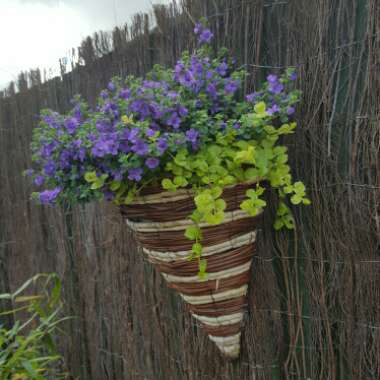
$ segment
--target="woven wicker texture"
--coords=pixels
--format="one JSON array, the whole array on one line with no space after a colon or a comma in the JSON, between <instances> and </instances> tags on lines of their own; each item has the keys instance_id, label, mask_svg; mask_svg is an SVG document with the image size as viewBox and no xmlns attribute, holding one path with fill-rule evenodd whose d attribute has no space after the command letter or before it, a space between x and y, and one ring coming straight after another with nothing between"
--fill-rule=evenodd
<instances>
[{"instance_id":1,"label":"woven wicker texture","mask_svg":"<svg viewBox=\"0 0 380 380\"><path fill-rule=\"evenodd\" d=\"M188 261L191 250L192 242L184 237L184 231L189 224L187 217L194 208L193 195L191 191L184 190L173 193L167 192L160 192L155 189L148 191L137 199L133 204L120 207L128 225L135 233L136 238L149 260L164 277L169 287L177 291L186 304L190 312L225 356L232 359L238 357L240 352L240 341L243 319L247 303L247 294L252 258L256 248L256 229L261 216L251 218L239 209L239 205L244 198L246 191L253 183L234 186L225 189L222 196L228 205L224 222L216 226L202 224L204 255L207 259L207 278L202 280L198 275L198 264L196 260Z\"/></svg>"}]
</instances>

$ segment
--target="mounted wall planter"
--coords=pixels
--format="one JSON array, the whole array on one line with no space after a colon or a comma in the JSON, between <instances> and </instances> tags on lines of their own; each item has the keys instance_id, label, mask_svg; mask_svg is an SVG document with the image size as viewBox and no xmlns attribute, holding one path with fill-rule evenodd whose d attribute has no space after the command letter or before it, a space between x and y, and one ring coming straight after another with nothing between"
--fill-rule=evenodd
<instances>
[{"instance_id":1,"label":"mounted wall planter","mask_svg":"<svg viewBox=\"0 0 380 380\"><path fill-rule=\"evenodd\" d=\"M282 135L292 134L296 126L293 117L300 93L294 87L297 76L293 67L280 75L270 74L260 90L243 96L244 80L250 74L242 68L222 48L216 55L210 43L214 34L204 25L197 24L194 30L198 40L195 52L184 52L174 68L155 67L145 78L114 78L100 94L96 108L92 110L79 96L74 99L72 111L64 116L48 109L41 112L41 122L34 131L31 149L35 167L27 171L40 190L32 195L42 204L73 204L107 200L119 206L147 256L171 287L179 292L190 312L199 322L224 355L234 359L239 355L241 331L246 305L251 262L255 251L256 228L266 204L264 193L269 186L277 192L279 202L274 228L294 228L294 221L288 201L294 204L309 204L303 183L293 181L288 161L287 148L280 143ZM265 187L257 183L263 179L267 182Z\"/></svg>"},{"instance_id":2,"label":"mounted wall planter","mask_svg":"<svg viewBox=\"0 0 380 380\"><path fill-rule=\"evenodd\" d=\"M128 225L135 233L136 238L149 260L162 275L170 287L178 292L185 302L190 313L195 318L226 357L235 358L239 356L241 332L244 315L247 308L247 295L252 258L256 249L256 231L260 216L253 218L239 208L240 203L246 198L245 193L253 184L242 184L224 189L222 196L227 205L224 223L217 225L202 224L203 240L203 257L207 258L208 264L207 269L208 275L205 280L198 277L198 262L189 260L192 248L192 242L184 237L184 231L191 222L187 218L194 209L193 192L184 190L173 192L155 192L138 197L131 205L120 207Z\"/></svg>"}]
</instances>

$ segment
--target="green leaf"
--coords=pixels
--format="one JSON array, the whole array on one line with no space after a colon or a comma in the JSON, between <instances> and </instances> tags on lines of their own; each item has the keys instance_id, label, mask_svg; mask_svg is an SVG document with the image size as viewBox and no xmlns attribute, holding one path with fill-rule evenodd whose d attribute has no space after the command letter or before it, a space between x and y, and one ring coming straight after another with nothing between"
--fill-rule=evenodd
<instances>
[{"instance_id":1,"label":"green leaf","mask_svg":"<svg viewBox=\"0 0 380 380\"><path fill-rule=\"evenodd\" d=\"M218 211L224 211L226 208L226 202L222 199L217 199L215 202L215 209Z\"/></svg>"},{"instance_id":2,"label":"green leaf","mask_svg":"<svg viewBox=\"0 0 380 380\"><path fill-rule=\"evenodd\" d=\"M283 223L282 219L276 219L274 224L274 228L275 230L279 230L284 227L284 223Z\"/></svg>"},{"instance_id":3,"label":"green leaf","mask_svg":"<svg viewBox=\"0 0 380 380\"><path fill-rule=\"evenodd\" d=\"M201 260L199 260L199 270L198 275L200 279L205 280L207 279L207 272L206 274L207 266L207 260L203 259Z\"/></svg>"},{"instance_id":4,"label":"green leaf","mask_svg":"<svg viewBox=\"0 0 380 380\"><path fill-rule=\"evenodd\" d=\"M197 207L200 211L206 210L210 208L210 206L213 207L214 203L214 199L212 195L211 194L207 192L203 192L195 197L194 200Z\"/></svg>"},{"instance_id":5,"label":"green leaf","mask_svg":"<svg viewBox=\"0 0 380 380\"><path fill-rule=\"evenodd\" d=\"M174 184L178 187L186 187L188 184L188 182L185 177L181 176L178 176L174 178Z\"/></svg>"},{"instance_id":6,"label":"green leaf","mask_svg":"<svg viewBox=\"0 0 380 380\"><path fill-rule=\"evenodd\" d=\"M41 375L38 374L35 370L30 362L25 360L26 361L22 361L22 363L21 363L23 367L31 377L34 380L44 380L45 378Z\"/></svg>"},{"instance_id":7,"label":"green leaf","mask_svg":"<svg viewBox=\"0 0 380 380\"><path fill-rule=\"evenodd\" d=\"M256 113L260 115L261 114L266 114L266 106L265 102L260 102L256 104L255 103L254 109Z\"/></svg>"},{"instance_id":8,"label":"green leaf","mask_svg":"<svg viewBox=\"0 0 380 380\"><path fill-rule=\"evenodd\" d=\"M215 199L219 198L222 194L223 190L221 187L217 186L214 187L210 189L211 193L211 196Z\"/></svg>"},{"instance_id":9,"label":"green leaf","mask_svg":"<svg viewBox=\"0 0 380 380\"><path fill-rule=\"evenodd\" d=\"M97 180L97 178L96 171L91 171L93 172L86 172L84 176L85 180L90 183L91 183Z\"/></svg>"},{"instance_id":10,"label":"green leaf","mask_svg":"<svg viewBox=\"0 0 380 380\"><path fill-rule=\"evenodd\" d=\"M249 146L247 149L236 153L236 155L234 161L238 163L245 163L254 164L255 162L255 149L253 146Z\"/></svg>"},{"instance_id":11,"label":"green leaf","mask_svg":"<svg viewBox=\"0 0 380 380\"><path fill-rule=\"evenodd\" d=\"M201 231L199 227L195 225L191 225L186 228L185 235L189 240L196 240L201 238Z\"/></svg>"},{"instance_id":12,"label":"green leaf","mask_svg":"<svg viewBox=\"0 0 380 380\"><path fill-rule=\"evenodd\" d=\"M95 190L99 189L104 186L104 182L100 177L98 178L97 179L97 180L93 182L90 188L90 189Z\"/></svg>"},{"instance_id":13,"label":"green leaf","mask_svg":"<svg viewBox=\"0 0 380 380\"><path fill-rule=\"evenodd\" d=\"M127 205L131 204L135 196L135 191L133 190L129 190L127 196L125 198L123 203L126 205Z\"/></svg>"},{"instance_id":14,"label":"green leaf","mask_svg":"<svg viewBox=\"0 0 380 380\"><path fill-rule=\"evenodd\" d=\"M200 257L202 253L202 245L199 243L194 243L192 246L192 251L196 257Z\"/></svg>"},{"instance_id":15,"label":"green leaf","mask_svg":"<svg viewBox=\"0 0 380 380\"><path fill-rule=\"evenodd\" d=\"M281 134L289 134L294 133L294 130L296 126L295 122L290 124L284 124L279 128L278 133Z\"/></svg>"},{"instance_id":16,"label":"green leaf","mask_svg":"<svg viewBox=\"0 0 380 380\"><path fill-rule=\"evenodd\" d=\"M163 179L161 183L163 188L163 189L167 190L171 190L172 191L176 190L177 188L170 179L164 178L166 179Z\"/></svg>"},{"instance_id":17,"label":"green leaf","mask_svg":"<svg viewBox=\"0 0 380 380\"><path fill-rule=\"evenodd\" d=\"M110 190L113 191L117 191L121 186L121 182L119 181L112 181L110 185Z\"/></svg>"},{"instance_id":18,"label":"green leaf","mask_svg":"<svg viewBox=\"0 0 380 380\"><path fill-rule=\"evenodd\" d=\"M222 211L215 211L217 212L207 214L205 215L205 219L207 223L213 225L217 225L223 222L224 218L224 212Z\"/></svg>"}]
</instances>

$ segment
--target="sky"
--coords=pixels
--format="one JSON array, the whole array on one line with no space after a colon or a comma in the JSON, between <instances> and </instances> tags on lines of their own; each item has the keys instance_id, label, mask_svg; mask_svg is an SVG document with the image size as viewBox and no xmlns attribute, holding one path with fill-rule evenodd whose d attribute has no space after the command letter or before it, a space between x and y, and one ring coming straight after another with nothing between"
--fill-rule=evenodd
<instances>
[{"instance_id":1,"label":"sky","mask_svg":"<svg viewBox=\"0 0 380 380\"><path fill-rule=\"evenodd\" d=\"M100 30L111 30L114 26L124 24L134 14L141 11L150 11L152 4L169 3L171 0L0 0L0 90L6 86L10 81L16 79L19 72L39 67L40 68L52 69L57 73L59 59L68 56L71 48L79 46L83 38Z\"/></svg>"}]
</instances>

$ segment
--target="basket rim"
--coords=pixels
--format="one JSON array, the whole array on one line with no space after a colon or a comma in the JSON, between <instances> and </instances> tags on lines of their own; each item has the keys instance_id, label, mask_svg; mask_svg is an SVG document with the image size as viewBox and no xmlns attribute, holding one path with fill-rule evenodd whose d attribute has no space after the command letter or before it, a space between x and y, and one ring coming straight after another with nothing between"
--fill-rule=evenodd
<instances>
[{"instance_id":1,"label":"basket rim","mask_svg":"<svg viewBox=\"0 0 380 380\"><path fill-rule=\"evenodd\" d=\"M181 189L173 191L167 190L161 188L155 187L150 188L146 188L142 194L136 196L130 204L142 204L153 203L172 202L184 199L193 197L195 193L194 189L189 188ZM225 190L232 189L238 186L248 186L260 183L266 179L259 177L254 180L238 182L238 183L231 185L224 186L222 189ZM149 192L149 189L152 189L152 192Z\"/></svg>"}]
</instances>

